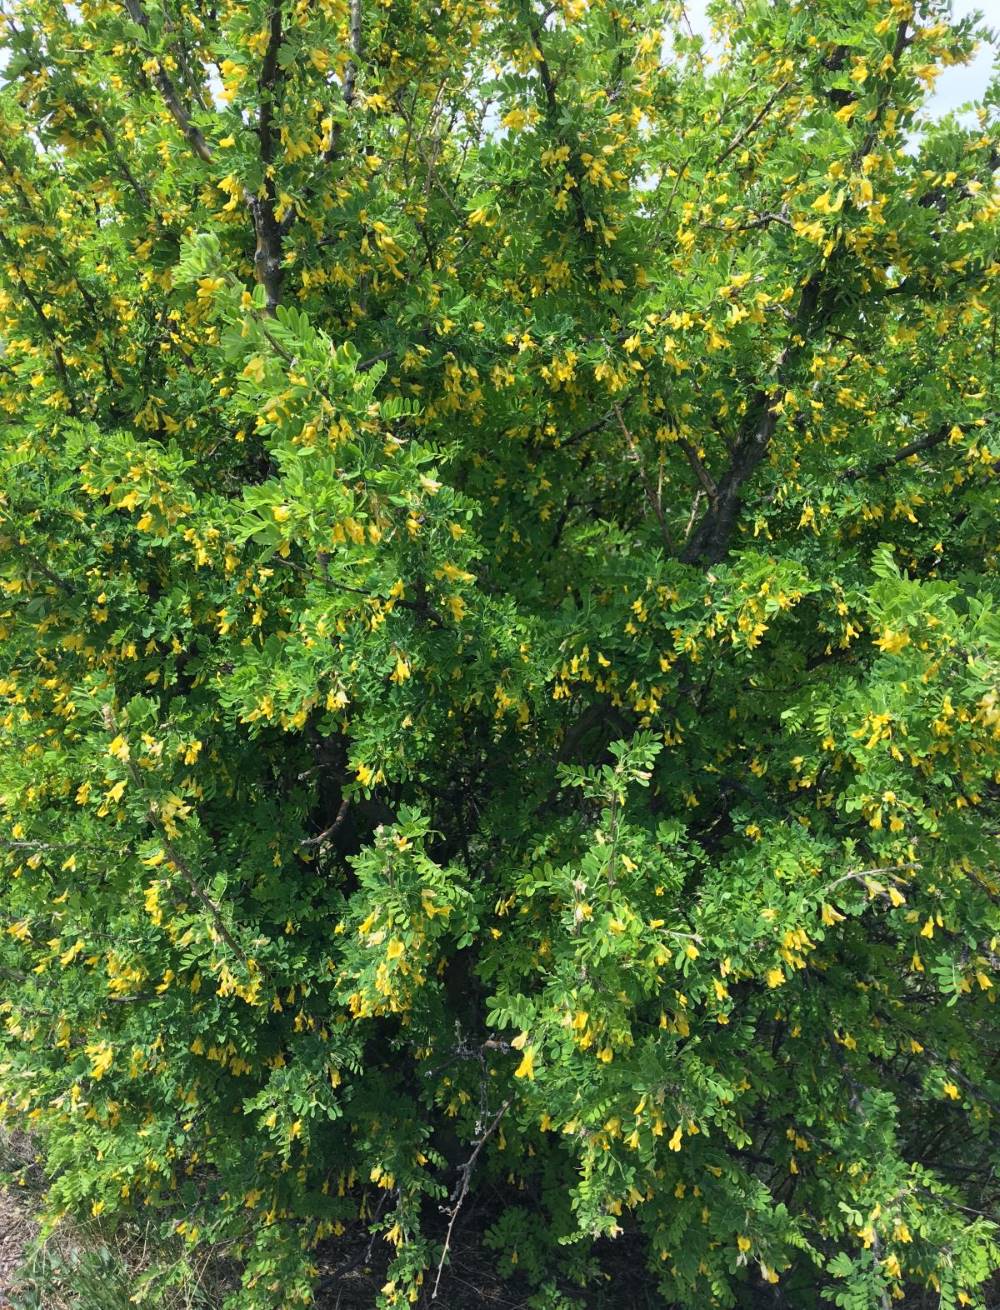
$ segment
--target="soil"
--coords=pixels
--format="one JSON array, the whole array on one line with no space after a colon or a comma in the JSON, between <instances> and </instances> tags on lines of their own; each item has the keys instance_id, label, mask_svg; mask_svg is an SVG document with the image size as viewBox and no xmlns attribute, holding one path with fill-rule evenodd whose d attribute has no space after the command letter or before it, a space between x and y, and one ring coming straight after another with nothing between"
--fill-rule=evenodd
<instances>
[{"instance_id":1,"label":"soil","mask_svg":"<svg viewBox=\"0 0 1000 1310\"><path fill-rule=\"evenodd\" d=\"M12 1192L0 1189L0 1310L5 1310L10 1305L7 1296L13 1289L12 1282L15 1271L21 1262L23 1252L35 1229L28 1213L27 1206Z\"/></svg>"}]
</instances>

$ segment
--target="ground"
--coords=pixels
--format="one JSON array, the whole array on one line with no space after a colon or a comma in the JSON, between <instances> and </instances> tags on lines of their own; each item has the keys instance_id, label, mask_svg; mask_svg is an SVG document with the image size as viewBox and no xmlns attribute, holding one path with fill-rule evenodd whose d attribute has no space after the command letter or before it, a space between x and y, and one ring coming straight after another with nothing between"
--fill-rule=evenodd
<instances>
[{"instance_id":1,"label":"ground","mask_svg":"<svg viewBox=\"0 0 1000 1310\"><path fill-rule=\"evenodd\" d=\"M14 1272L21 1260L24 1249L35 1229L26 1208L16 1193L0 1189L0 1310L5 1310L8 1305L7 1295L12 1289L11 1282Z\"/></svg>"}]
</instances>

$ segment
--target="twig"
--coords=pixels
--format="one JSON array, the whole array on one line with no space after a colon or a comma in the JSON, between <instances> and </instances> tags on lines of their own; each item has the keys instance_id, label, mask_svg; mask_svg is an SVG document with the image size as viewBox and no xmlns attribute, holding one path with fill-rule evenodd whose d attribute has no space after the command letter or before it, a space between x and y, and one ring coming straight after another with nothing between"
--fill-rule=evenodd
<instances>
[{"instance_id":1,"label":"twig","mask_svg":"<svg viewBox=\"0 0 1000 1310\"><path fill-rule=\"evenodd\" d=\"M337 830L345 819L350 803L349 798L344 796L333 823L318 835L301 841L299 846L309 846L322 844Z\"/></svg>"},{"instance_id":2,"label":"twig","mask_svg":"<svg viewBox=\"0 0 1000 1310\"><path fill-rule=\"evenodd\" d=\"M850 872L836 879L825 887L823 891L827 891L849 880L862 881L868 878L879 876L890 876L895 881L904 881L899 875L901 870L914 870L922 867L921 863L912 862L890 867L875 868L859 871Z\"/></svg>"},{"instance_id":3,"label":"twig","mask_svg":"<svg viewBox=\"0 0 1000 1310\"><path fill-rule=\"evenodd\" d=\"M705 494L700 488L696 493L692 504L688 522L685 531L683 544L686 545L691 535L696 519L699 507L704 495Z\"/></svg>"},{"instance_id":4,"label":"twig","mask_svg":"<svg viewBox=\"0 0 1000 1310\"><path fill-rule=\"evenodd\" d=\"M509 1097L503 1103L490 1125L474 1143L474 1148L468 1160L459 1168L460 1178L452 1195L453 1199L452 1206L445 1208L450 1216L444 1247L438 1267L431 1299L437 1298L442 1271L449 1252L454 1225L468 1192L472 1173L479 1155L484 1145L496 1130L502 1118L510 1106L511 1102Z\"/></svg>"},{"instance_id":5,"label":"twig","mask_svg":"<svg viewBox=\"0 0 1000 1310\"><path fill-rule=\"evenodd\" d=\"M894 466L919 453L932 449L948 440L952 427L947 426L914 441L903 447L893 455L866 468L849 469L843 476L848 481L855 481L862 478L879 476Z\"/></svg>"},{"instance_id":6,"label":"twig","mask_svg":"<svg viewBox=\"0 0 1000 1310\"><path fill-rule=\"evenodd\" d=\"M616 404L612 409L626 441L632 460L636 463L646 497L658 522L663 540L668 552L672 551L669 531L660 501L649 482L636 442L625 423L619 406Z\"/></svg>"},{"instance_id":7,"label":"twig","mask_svg":"<svg viewBox=\"0 0 1000 1310\"><path fill-rule=\"evenodd\" d=\"M733 139L723 152L713 161L712 167L717 168L725 161L760 124L779 97L790 85L789 81L785 81L777 88L758 113Z\"/></svg>"},{"instance_id":8,"label":"twig","mask_svg":"<svg viewBox=\"0 0 1000 1310\"><path fill-rule=\"evenodd\" d=\"M206 163L212 163L214 156L213 151L199 128L194 124L182 102L171 78L157 57L156 63L157 67L153 79L168 110L196 154ZM124 0L124 6L133 22L148 34L151 20L137 0Z\"/></svg>"}]
</instances>

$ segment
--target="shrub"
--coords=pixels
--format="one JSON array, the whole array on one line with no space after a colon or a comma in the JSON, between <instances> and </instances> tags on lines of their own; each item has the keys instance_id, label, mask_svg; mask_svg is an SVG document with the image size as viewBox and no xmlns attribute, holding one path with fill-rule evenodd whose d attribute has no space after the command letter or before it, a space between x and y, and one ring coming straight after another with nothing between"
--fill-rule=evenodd
<instances>
[{"instance_id":1,"label":"shrub","mask_svg":"<svg viewBox=\"0 0 1000 1310\"><path fill-rule=\"evenodd\" d=\"M593 1303L607 1277L643 1267L665 1304L719 1307L778 1288L797 1306L881 1307L925 1289L964 1306L997 1264L990 1186L1000 1100L996 1071L998 742L996 87L970 117L928 121L920 106L941 69L970 58L976 27L930 0L715 3L715 59L668 6L638 0L244 3L19 0L4 8L0 154L2 893L0 1098L7 1118L39 1135L52 1211L145 1225L192 1248L222 1242L242 1264L239 1310L309 1304L321 1246L375 1243L382 1307L463 1297L452 1262L473 1247L537 1310Z\"/></svg>"}]
</instances>

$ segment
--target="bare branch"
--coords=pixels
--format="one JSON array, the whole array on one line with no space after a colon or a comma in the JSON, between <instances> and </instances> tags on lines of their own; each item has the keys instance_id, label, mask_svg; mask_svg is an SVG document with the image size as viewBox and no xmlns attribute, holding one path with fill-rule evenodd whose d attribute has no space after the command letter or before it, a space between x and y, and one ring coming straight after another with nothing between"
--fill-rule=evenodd
<instances>
[{"instance_id":1,"label":"bare branch","mask_svg":"<svg viewBox=\"0 0 1000 1310\"><path fill-rule=\"evenodd\" d=\"M325 844L341 825L346 816L350 802L348 798L344 797L333 822L322 832L316 836L303 840L299 845L305 847Z\"/></svg>"},{"instance_id":2,"label":"bare branch","mask_svg":"<svg viewBox=\"0 0 1000 1310\"><path fill-rule=\"evenodd\" d=\"M437 1298L443 1268L449 1253L452 1235L455 1223L469 1189L471 1177L478 1157L487 1140L492 1136L511 1104L509 1097L503 1103L490 1125L474 1143L474 1148L468 1160L459 1167L459 1181L452 1195L452 1205L444 1209L450 1217L444 1246L438 1267L431 1299Z\"/></svg>"}]
</instances>

